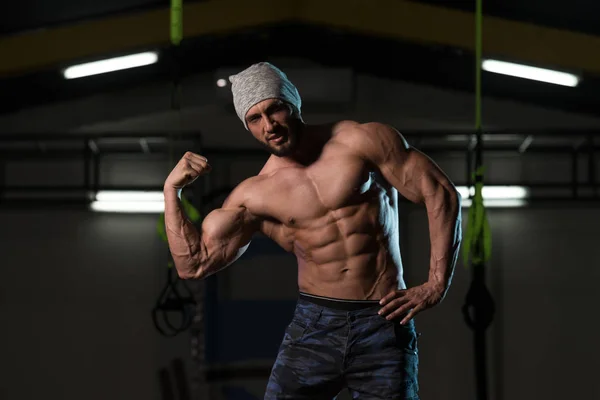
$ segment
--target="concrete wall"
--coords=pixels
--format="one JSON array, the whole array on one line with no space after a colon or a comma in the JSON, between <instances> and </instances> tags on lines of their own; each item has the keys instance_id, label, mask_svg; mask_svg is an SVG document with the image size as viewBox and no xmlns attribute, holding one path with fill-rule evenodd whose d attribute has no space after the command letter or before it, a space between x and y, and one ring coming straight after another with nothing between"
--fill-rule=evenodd
<instances>
[{"instance_id":1,"label":"concrete wall","mask_svg":"<svg viewBox=\"0 0 600 400\"><path fill-rule=\"evenodd\" d=\"M0 313L3 319L0 340L0 398L10 400L46 398L78 399L160 398L156 371L178 356L189 362L189 335L165 340L154 331L149 314L163 283L165 247L155 233L156 216L94 214L83 210L52 210L41 207L0 210ZM600 393L598 383L592 376L598 354L594 288L600 263L594 248L599 239L594 223L600 216L598 209L568 208L559 205L521 209L491 210L490 218L494 232L494 258L490 266L489 284L498 304L498 316L490 331L490 349L494 399L529 399L596 398ZM179 114L168 111L169 86L159 84L116 94L101 94L69 103L43 107L0 118L0 131L74 132L202 130L209 146L254 147L254 141L229 109L226 96L213 84L222 72L190 78L185 84L184 110ZM247 255L217 278L219 302L212 308L210 353L216 363L269 367L288 321L296 292L294 261L265 241L256 241ZM389 122L401 129L468 128L472 125L472 95L360 75L356 80L336 82L350 98L330 97L305 84L313 100L307 103L305 118L312 123L342 117ZM421 378L423 399L474 399L471 338L459 312L469 283L469 274L459 265L451 292L443 304L417 318L421 339ZM598 124L598 119L495 99L485 99L485 119L487 127L587 127ZM428 238L424 212L409 206L402 213L402 238L408 283L421 283L427 274ZM566 159L540 160L513 157L488 159L490 175L497 180L518 180L535 176L551 180L569 176ZM117 159L103 167L104 183L161 184L169 169L164 159L149 159L143 163ZM6 184L41 181L58 185L66 179L81 179L80 164L50 166L28 162L6 164ZM258 171L259 164L238 160L227 177L219 175L220 184L233 184ZM455 181L464 177L464 158L441 156L436 159ZM260 398L266 381L259 379L228 382L249 396ZM300 92L304 81L320 79L318 70L312 75L298 73ZM224 398L219 384L212 389L214 399ZM215 175L226 166L216 159Z\"/></svg>"},{"instance_id":2,"label":"concrete wall","mask_svg":"<svg viewBox=\"0 0 600 400\"><path fill-rule=\"evenodd\" d=\"M156 216L134 215L98 215L83 210L4 210L0 214L0 262L2 274L0 281L0 314L3 320L0 335L0 398L8 400L47 399L159 399L158 369L167 366L174 357L189 361L189 336L185 334L171 339L161 338L152 325L151 311L165 282L166 248L155 233Z\"/></svg>"},{"instance_id":3,"label":"concrete wall","mask_svg":"<svg viewBox=\"0 0 600 400\"><path fill-rule=\"evenodd\" d=\"M1 213L0 244L3 278L0 282L0 307L3 323L0 340L1 396L6 400L45 398L75 399L84 396L91 399L160 398L156 372L177 357L189 362L189 334L166 340L154 331L149 313L164 282L164 245L154 233L155 216L100 215L82 211L15 210ZM489 272L489 287L498 305L496 319L489 332L490 371L493 377L491 389L495 399L532 399L593 398L600 393L598 382L593 377L599 352L596 342L600 329L596 317L595 284L600 278L598 253L594 250L599 238L595 221L600 218L598 209L566 209L548 206L541 208L490 210L494 247ZM219 303L213 310L213 335L208 344L215 364L269 367L293 308L296 270L292 258L259 239L251 252L218 276ZM448 399L473 399L472 340L460 311L469 282L470 273L459 264L449 296L441 305L418 316L417 325L421 335L421 378L423 398ZM402 242L408 283L413 286L426 280L429 250L426 216L422 209L409 206L402 212ZM241 388L260 399L266 379L228 381L225 386ZM220 383L211 390L215 399L223 398Z\"/></svg>"}]
</instances>

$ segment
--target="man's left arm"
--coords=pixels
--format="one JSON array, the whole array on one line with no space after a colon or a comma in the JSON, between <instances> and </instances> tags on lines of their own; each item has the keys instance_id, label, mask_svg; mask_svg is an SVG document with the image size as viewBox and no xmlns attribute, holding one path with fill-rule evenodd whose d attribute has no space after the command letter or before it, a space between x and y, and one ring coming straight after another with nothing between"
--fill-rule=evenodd
<instances>
[{"instance_id":1,"label":"man's left arm","mask_svg":"<svg viewBox=\"0 0 600 400\"><path fill-rule=\"evenodd\" d=\"M404 315L401 323L406 323L419 312L440 303L449 289L457 260L462 237L460 196L455 187L445 173L426 155L414 148L410 147L398 131L387 125L376 123L362 125L361 132L354 136L360 142L363 156L377 168L385 179L397 189L399 193L412 202L424 204L427 210L431 249L429 275L427 283L405 290L396 290L383 298L381 314L390 320Z\"/></svg>"}]
</instances>

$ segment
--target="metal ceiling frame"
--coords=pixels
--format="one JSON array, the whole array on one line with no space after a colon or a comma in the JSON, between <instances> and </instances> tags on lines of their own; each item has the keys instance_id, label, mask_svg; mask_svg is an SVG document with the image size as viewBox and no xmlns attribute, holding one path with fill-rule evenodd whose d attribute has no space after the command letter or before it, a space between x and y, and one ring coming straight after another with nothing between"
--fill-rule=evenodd
<instances>
[{"instance_id":1,"label":"metal ceiling frame","mask_svg":"<svg viewBox=\"0 0 600 400\"><path fill-rule=\"evenodd\" d=\"M210 158L212 163L223 162L228 165L237 160L253 159L266 161L268 154L260 148L244 149L209 147L203 147L200 132L174 134L114 133L81 135L67 134L15 134L0 136L0 205L18 202L22 204L39 202L41 197L47 203L53 200L62 204L86 204L90 200L87 194L105 190L128 190L161 191L163 186L117 185L100 185L100 163L110 162L109 156L119 155L138 160L157 158L166 159L171 155L178 157L188 150L200 152ZM488 186L496 184L526 186L541 193L534 199L541 200L561 200L594 201L600 203L600 187L597 179L598 155L600 151L600 129L570 131L558 130L484 130L484 160L486 154L513 154L525 157L529 154L541 154L551 156L550 162L557 156L568 156L571 160L571 180L559 183L539 182L499 182L487 181ZM31 159L50 163L71 160L80 160L84 178L83 182L75 182L70 185L7 185L4 165L13 162L26 162ZM474 131L413 131L402 132L408 142L434 159L439 156L451 154L464 155L466 162L465 180L454 182L459 186L470 186L471 161L474 150ZM581 164L586 164L585 179L580 178ZM552 191L561 190L561 195L540 194L548 190ZM210 189L218 188L219 182L211 182ZM33 199L25 194L36 194ZM57 198L56 193L64 195ZM46 196L51 192L55 196Z\"/></svg>"}]
</instances>

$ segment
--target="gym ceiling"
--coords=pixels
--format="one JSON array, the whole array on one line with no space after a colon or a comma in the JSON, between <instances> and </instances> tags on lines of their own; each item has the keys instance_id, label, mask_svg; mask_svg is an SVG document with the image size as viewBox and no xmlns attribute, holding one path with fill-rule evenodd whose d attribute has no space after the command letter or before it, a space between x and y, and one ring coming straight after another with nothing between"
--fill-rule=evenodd
<instances>
[{"instance_id":1,"label":"gym ceiling","mask_svg":"<svg viewBox=\"0 0 600 400\"><path fill-rule=\"evenodd\" d=\"M12 113L28 107L84 96L101 91L115 91L147 82L172 80L175 64L183 77L221 67L240 66L274 57L303 57L327 66L349 66L362 73L465 91L474 90L474 1L328 0L228 0L184 1L184 40L175 52L169 44L169 0L100 0L84 2L80 0L21 0L5 4L0 19L0 114ZM483 54L487 57L576 73L583 79L576 88L553 85L488 73L483 74L483 91L486 96L502 97L590 115L600 115L600 22L600 2L581 0L483 0L485 17L483 23ZM81 79L64 80L61 69L77 63L146 50L161 51L161 61L151 66Z\"/></svg>"}]
</instances>

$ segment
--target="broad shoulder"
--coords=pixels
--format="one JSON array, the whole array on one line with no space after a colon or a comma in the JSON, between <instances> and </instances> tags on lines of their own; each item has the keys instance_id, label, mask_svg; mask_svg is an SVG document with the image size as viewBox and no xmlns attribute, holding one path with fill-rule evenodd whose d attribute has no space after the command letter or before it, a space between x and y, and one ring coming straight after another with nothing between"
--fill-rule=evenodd
<instances>
[{"instance_id":1,"label":"broad shoulder","mask_svg":"<svg viewBox=\"0 0 600 400\"><path fill-rule=\"evenodd\" d=\"M332 138L336 142L342 144L347 147L360 156L374 161L383 156L392 149L403 150L408 148L408 144L399 131L390 125L378 122L361 123L354 121L342 121L335 125Z\"/></svg>"},{"instance_id":2,"label":"broad shoulder","mask_svg":"<svg viewBox=\"0 0 600 400\"><path fill-rule=\"evenodd\" d=\"M223 204L223 208L229 208L238 207L251 208L262 203L264 199L274 197L281 191L282 185L293 180L292 178L297 175L298 168L289 167L287 168L277 168L267 172L262 172L258 175L247 178L235 187Z\"/></svg>"},{"instance_id":3,"label":"broad shoulder","mask_svg":"<svg viewBox=\"0 0 600 400\"><path fill-rule=\"evenodd\" d=\"M388 140L392 137L402 136L397 129L385 123L375 122L360 123L355 121L341 121L334 126L332 132L332 139L349 144L363 144L366 142L376 140Z\"/></svg>"},{"instance_id":4,"label":"broad shoulder","mask_svg":"<svg viewBox=\"0 0 600 400\"><path fill-rule=\"evenodd\" d=\"M258 176L253 176L246 179L237 185L232 191L223 203L223 208L228 208L245 207L250 199L257 196L268 177L268 175L256 175Z\"/></svg>"}]
</instances>

